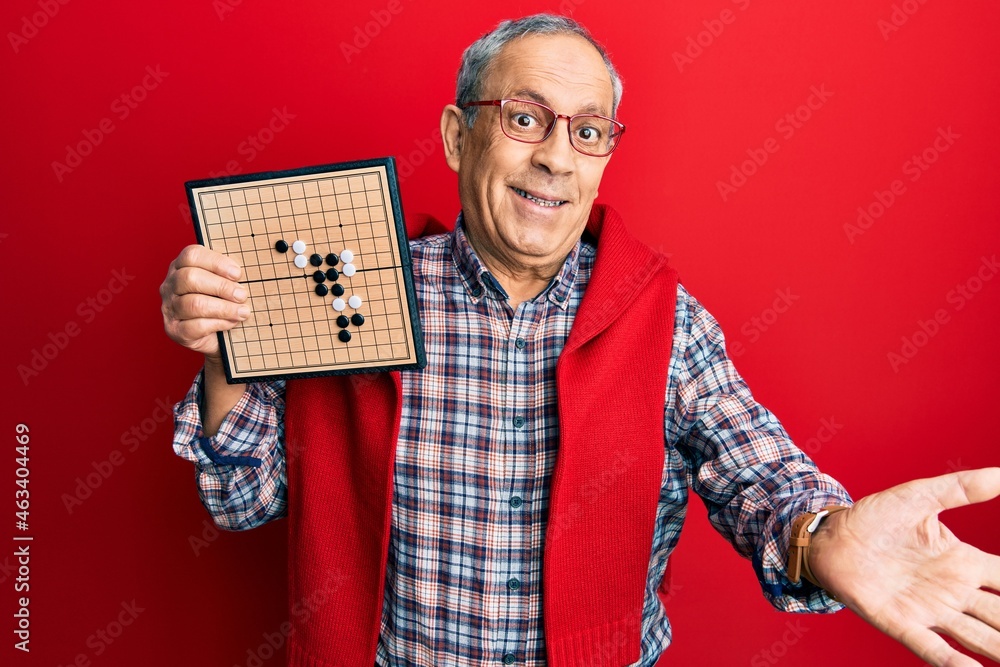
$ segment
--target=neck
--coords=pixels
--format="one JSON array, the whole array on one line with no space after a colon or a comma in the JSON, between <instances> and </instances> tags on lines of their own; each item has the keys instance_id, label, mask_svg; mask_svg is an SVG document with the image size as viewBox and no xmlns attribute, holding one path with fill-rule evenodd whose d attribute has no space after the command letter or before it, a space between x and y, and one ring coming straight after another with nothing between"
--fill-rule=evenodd
<instances>
[{"instance_id":1,"label":"neck","mask_svg":"<svg viewBox=\"0 0 1000 667\"><path fill-rule=\"evenodd\" d=\"M515 267L505 264L496 264L481 256L481 259L494 277L508 294L510 306L514 309L522 302L533 298L546 288L550 281L561 269L562 263L545 267Z\"/></svg>"},{"instance_id":2,"label":"neck","mask_svg":"<svg viewBox=\"0 0 1000 667\"><path fill-rule=\"evenodd\" d=\"M528 263L515 257L502 256L476 239L466 226L466 235L477 256L508 295L511 308L516 309L521 303L537 296L561 270L569 251L551 259Z\"/></svg>"}]
</instances>

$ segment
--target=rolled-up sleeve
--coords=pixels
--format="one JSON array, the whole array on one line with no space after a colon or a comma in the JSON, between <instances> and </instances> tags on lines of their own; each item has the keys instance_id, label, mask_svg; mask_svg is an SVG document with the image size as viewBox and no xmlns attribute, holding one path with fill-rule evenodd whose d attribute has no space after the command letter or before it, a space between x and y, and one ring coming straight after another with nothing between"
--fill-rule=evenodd
<instances>
[{"instance_id":1,"label":"rolled-up sleeve","mask_svg":"<svg viewBox=\"0 0 1000 667\"><path fill-rule=\"evenodd\" d=\"M283 380L250 384L236 405L227 416L215 436L205 437L202 425L203 371L197 377L185 397L174 408L175 426L173 447L176 454L194 464L199 497L219 527L228 530L245 530L284 516L286 512L286 480L283 423L285 386Z\"/></svg>"}]
</instances>

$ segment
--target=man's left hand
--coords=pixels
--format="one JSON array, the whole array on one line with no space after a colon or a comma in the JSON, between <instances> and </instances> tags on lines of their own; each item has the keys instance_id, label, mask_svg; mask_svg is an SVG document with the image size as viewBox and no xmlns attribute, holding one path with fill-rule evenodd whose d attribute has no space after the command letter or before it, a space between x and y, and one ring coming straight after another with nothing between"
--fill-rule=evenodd
<instances>
[{"instance_id":1,"label":"man's left hand","mask_svg":"<svg viewBox=\"0 0 1000 667\"><path fill-rule=\"evenodd\" d=\"M938 520L938 514L945 510L990 500L1000 495L1000 468L986 468L912 481L861 499L852 509L829 516L815 533L809 552L810 569L823 587L868 622L900 642L934 667L975 667L981 664L951 647L940 635L951 636L966 648L1000 662L1000 596L984 588L1000 590L1000 559L961 541ZM985 530L996 531L996 525L987 525Z\"/></svg>"}]
</instances>

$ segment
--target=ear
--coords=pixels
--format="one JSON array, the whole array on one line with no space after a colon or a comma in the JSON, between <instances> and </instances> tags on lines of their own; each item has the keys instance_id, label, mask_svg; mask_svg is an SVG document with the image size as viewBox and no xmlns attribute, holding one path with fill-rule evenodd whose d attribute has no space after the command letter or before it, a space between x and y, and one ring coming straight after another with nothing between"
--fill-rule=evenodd
<instances>
[{"instance_id":1,"label":"ear","mask_svg":"<svg viewBox=\"0 0 1000 667\"><path fill-rule=\"evenodd\" d=\"M446 160L449 166L457 173L459 169L463 137L467 129L465 125L464 116L460 108L454 105L447 105L442 112L440 124Z\"/></svg>"}]
</instances>

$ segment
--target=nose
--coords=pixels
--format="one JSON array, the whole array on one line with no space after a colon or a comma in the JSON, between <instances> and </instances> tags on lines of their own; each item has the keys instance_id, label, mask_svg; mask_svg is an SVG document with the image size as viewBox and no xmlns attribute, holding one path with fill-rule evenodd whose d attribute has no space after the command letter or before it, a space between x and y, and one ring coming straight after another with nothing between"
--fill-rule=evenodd
<instances>
[{"instance_id":1,"label":"nose","mask_svg":"<svg viewBox=\"0 0 1000 667\"><path fill-rule=\"evenodd\" d=\"M532 156L532 164L547 171L551 174L565 174L573 172L576 156L576 152L570 142L569 116L559 115L553 120L554 125L548 137L540 143L536 144Z\"/></svg>"}]
</instances>

